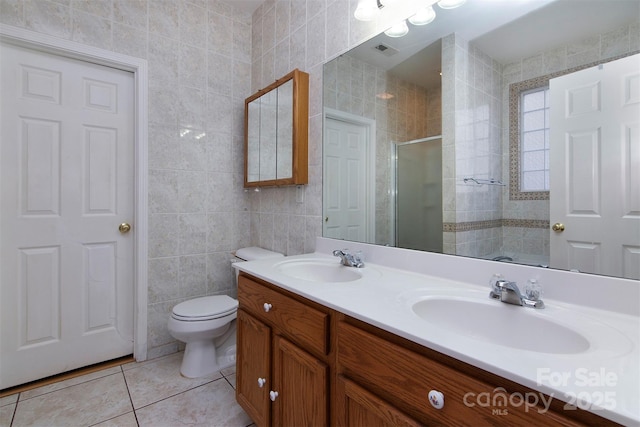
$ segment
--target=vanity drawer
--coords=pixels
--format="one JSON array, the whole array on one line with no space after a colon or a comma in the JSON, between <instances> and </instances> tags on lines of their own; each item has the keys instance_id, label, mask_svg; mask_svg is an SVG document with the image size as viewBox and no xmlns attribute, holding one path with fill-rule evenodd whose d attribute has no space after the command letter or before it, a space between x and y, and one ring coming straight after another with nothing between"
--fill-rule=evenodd
<instances>
[{"instance_id":1,"label":"vanity drawer","mask_svg":"<svg viewBox=\"0 0 640 427\"><path fill-rule=\"evenodd\" d=\"M250 279L244 275L240 275L238 281L238 297L240 306L264 322L277 329L277 332L289 337L293 341L308 349L324 355L329 352L329 313L317 309L297 299L292 298L276 290Z\"/></svg>"},{"instance_id":2,"label":"vanity drawer","mask_svg":"<svg viewBox=\"0 0 640 427\"><path fill-rule=\"evenodd\" d=\"M500 425L581 425L561 415L536 407L526 408L524 404L511 405L503 400L493 400L496 405L486 405L481 396L489 396L493 399L500 394L509 399L508 391L478 380L464 373L363 330L346 322L339 322L337 330L337 366L338 374L346 376L414 419L424 424L489 426ZM444 407L440 409L433 408L427 396L432 389L444 394Z\"/></svg>"}]
</instances>

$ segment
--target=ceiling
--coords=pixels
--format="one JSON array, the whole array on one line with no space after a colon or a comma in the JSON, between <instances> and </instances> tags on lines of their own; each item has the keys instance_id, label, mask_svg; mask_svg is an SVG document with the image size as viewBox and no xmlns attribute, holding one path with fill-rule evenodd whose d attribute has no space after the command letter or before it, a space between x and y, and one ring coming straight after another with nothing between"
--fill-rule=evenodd
<instances>
[{"instance_id":1,"label":"ceiling","mask_svg":"<svg viewBox=\"0 0 640 427\"><path fill-rule=\"evenodd\" d=\"M440 38L455 32L466 40L473 41L478 48L500 63L506 64L554 47L558 43L562 44L583 39L591 34L604 32L627 25L631 22L640 18L640 0L468 0L463 6L452 10L444 10L434 6L437 16L433 22L423 27L410 26L409 34L400 38L390 38L382 33L352 50L347 54L379 67L390 71L403 79L427 87L440 84ZM384 55L374 47L381 44L389 48Z\"/></svg>"}]
</instances>

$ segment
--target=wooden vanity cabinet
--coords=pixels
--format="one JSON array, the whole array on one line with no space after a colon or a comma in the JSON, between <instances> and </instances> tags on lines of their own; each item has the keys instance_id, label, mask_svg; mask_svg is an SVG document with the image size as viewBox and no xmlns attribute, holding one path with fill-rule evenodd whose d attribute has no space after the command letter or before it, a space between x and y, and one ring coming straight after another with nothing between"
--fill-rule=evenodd
<instances>
[{"instance_id":1,"label":"wooden vanity cabinet","mask_svg":"<svg viewBox=\"0 0 640 427\"><path fill-rule=\"evenodd\" d=\"M542 405L533 407L518 403L518 396L541 395L528 388L333 310L242 272L239 277L238 296L239 301L237 346L236 399L258 426L334 426L357 427L443 425L448 426L603 426L618 425L585 410L564 410L565 403L554 399L547 411ZM431 389L444 393L444 405L442 409L433 408L428 396ZM272 402L270 392L278 393ZM494 404L485 404L487 396ZM478 398L483 393L484 401Z\"/></svg>"},{"instance_id":2,"label":"wooden vanity cabinet","mask_svg":"<svg viewBox=\"0 0 640 427\"><path fill-rule=\"evenodd\" d=\"M325 426L329 424L329 313L329 309L275 289L270 285L257 279L240 274L238 286L239 307L237 322L238 326L237 343L237 374L236 399L258 426Z\"/></svg>"},{"instance_id":3,"label":"wooden vanity cabinet","mask_svg":"<svg viewBox=\"0 0 640 427\"><path fill-rule=\"evenodd\" d=\"M540 397L539 393L505 379L451 358L349 317L342 315L336 326L337 344L336 366L337 380L336 394L333 400L337 426L405 425L492 426L560 426L617 425L590 412L577 410L563 411L564 402L554 400L549 410L545 410L544 405L526 407L517 397L522 396ZM444 405L440 410L433 407L428 398L431 389L444 394Z\"/></svg>"}]
</instances>

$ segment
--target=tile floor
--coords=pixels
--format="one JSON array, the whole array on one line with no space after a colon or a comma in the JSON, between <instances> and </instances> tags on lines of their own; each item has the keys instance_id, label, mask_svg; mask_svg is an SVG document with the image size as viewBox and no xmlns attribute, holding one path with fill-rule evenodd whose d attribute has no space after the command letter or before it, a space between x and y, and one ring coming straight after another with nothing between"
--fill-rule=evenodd
<instances>
[{"instance_id":1,"label":"tile floor","mask_svg":"<svg viewBox=\"0 0 640 427\"><path fill-rule=\"evenodd\" d=\"M245 427L253 423L235 400L235 368L233 367L203 378L191 379L182 377L179 372L182 353L172 355L140 363L133 362L0 398L0 427L44 426L49 427L103 426L142 427L206 426Z\"/></svg>"}]
</instances>

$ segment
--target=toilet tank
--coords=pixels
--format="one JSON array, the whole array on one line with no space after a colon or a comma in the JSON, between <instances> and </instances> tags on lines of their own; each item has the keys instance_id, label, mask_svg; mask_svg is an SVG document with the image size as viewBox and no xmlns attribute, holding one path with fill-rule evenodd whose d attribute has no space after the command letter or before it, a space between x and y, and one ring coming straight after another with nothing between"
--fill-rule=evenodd
<instances>
[{"instance_id":1,"label":"toilet tank","mask_svg":"<svg viewBox=\"0 0 640 427\"><path fill-rule=\"evenodd\" d=\"M257 260L264 259L284 257L282 253L277 252L258 247L248 247L239 249L235 252L234 257L231 261L232 264L236 262ZM236 285L239 272L236 268L235 273Z\"/></svg>"}]
</instances>

